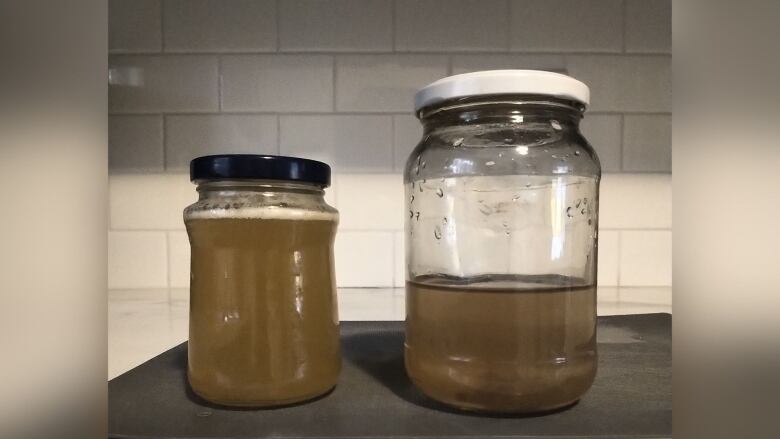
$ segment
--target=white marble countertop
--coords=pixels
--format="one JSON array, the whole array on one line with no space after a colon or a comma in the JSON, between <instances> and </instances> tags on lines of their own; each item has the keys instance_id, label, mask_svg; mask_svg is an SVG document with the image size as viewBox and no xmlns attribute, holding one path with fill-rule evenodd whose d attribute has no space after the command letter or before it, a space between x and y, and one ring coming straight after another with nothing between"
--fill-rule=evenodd
<instances>
[{"instance_id":1,"label":"white marble countertop","mask_svg":"<svg viewBox=\"0 0 780 439\"><path fill-rule=\"evenodd\" d=\"M188 325L188 289L139 289L135 290L110 290L108 304L108 374L111 379L187 339ZM340 320L404 320L404 288L340 288L338 292ZM598 315L636 314L664 312L672 313L672 287L598 287Z\"/></svg>"}]
</instances>

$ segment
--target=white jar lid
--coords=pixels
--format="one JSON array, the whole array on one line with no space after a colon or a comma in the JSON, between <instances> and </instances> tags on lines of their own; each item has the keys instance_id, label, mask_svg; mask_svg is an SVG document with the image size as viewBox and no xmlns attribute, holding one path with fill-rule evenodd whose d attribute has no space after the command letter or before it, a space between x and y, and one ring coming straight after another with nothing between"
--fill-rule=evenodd
<instances>
[{"instance_id":1,"label":"white jar lid","mask_svg":"<svg viewBox=\"0 0 780 439\"><path fill-rule=\"evenodd\" d=\"M584 83L569 76L553 72L533 70L492 70L468 73L451 76L438 80L420 89L415 96L415 112L425 107L453 98L487 95L504 94L531 94L546 95L578 101L587 106L589 102L590 94L589 88Z\"/></svg>"}]
</instances>

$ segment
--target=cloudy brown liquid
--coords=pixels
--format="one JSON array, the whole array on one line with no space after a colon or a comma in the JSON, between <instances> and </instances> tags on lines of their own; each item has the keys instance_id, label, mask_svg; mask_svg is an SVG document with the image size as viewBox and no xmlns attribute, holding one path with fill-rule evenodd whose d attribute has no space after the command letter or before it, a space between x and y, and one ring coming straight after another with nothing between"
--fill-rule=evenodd
<instances>
[{"instance_id":1,"label":"cloudy brown liquid","mask_svg":"<svg viewBox=\"0 0 780 439\"><path fill-rule=\"evenodd\" d=\"M268 406L292 403L312 398L324 393L335 386L341 366L332 259L332 247L337 221L322 220L237 218L189 219L186 224L191 244L191 295L188 379L193 390L203 398L220 404L244 406Z\"/></svg>"},{"instance_id":2,"label":"cloudy brown liquid","mask_svg":"<svg viewBox=\"0 0 780 439\"><path fill-rule=\"evenodd\" d=\"M500 412L538 412L563 407L576 401L591 387L596 371L596 286L565 288L492 288L461 286L456 287L407 282L407 320L405 356L406 367L412 381L428 396L461 409Z\"/></svg>"}]
</instances>

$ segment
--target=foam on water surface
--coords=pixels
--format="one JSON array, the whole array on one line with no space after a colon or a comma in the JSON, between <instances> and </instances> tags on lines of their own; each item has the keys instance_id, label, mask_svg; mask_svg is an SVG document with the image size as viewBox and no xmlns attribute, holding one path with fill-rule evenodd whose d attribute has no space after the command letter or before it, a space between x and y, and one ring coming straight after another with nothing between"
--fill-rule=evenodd
<instances>
[{"instance_id":1,"label":"foam on water surface","mask_svg":"<svg viewBox=\"0 0 780 439\"><path fill-rule=\"evenodd\" d=\"M306 209L298 207L280 206L246 207L233 207L231 203L230 208L215 206L207 208L201 207L196 203L185 210L185 221L189 220L212 219L263 219L312 221L316 220L325 221L329 220L332 221L338 219L338 213L329 211Z\"/></svg>"}]
</instances>

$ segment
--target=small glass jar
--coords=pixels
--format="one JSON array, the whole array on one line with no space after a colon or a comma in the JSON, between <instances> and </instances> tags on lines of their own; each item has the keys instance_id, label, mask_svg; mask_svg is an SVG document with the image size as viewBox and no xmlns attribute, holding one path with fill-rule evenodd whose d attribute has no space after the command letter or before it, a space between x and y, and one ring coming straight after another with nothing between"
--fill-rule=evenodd
<instances>
[{"instance_id":1,"label":"small glass jar","mask_svg":"<svg viewBox=\"0 0 780 439\"><path fill-rule=\"evenodd\" d=\"M191 246L190 321L188 352L188 379L193 391L204 399L223 405L263 407L289 404L309 399L327 392L336 385L341 365L333 253L333 246L339 213L324 201L324 188L330 184L330 168L324 163L299 158L247 155L222 155L196 158L191 164L191 178L198 186L199 200L185 209L184 218Z\"/></svg>"},{"instance_id":2,"label":"small glass jar","mask_svg":"<svg viewBox=\"0 0 780 439\"><path fill-rule=\"evenodd\" d=\"M538 412L560 408L576 402L590 387L596 374L596 296L599 160L578 128L590 93L586 85L568 76L547 72L514 70L470 73L446 78L424 88L416 95L416 112L424 127L424 136L406 163L407 308L405 362L409 377L427 396L462 409L497 412Z\"/></svg>"}]
</instances>

